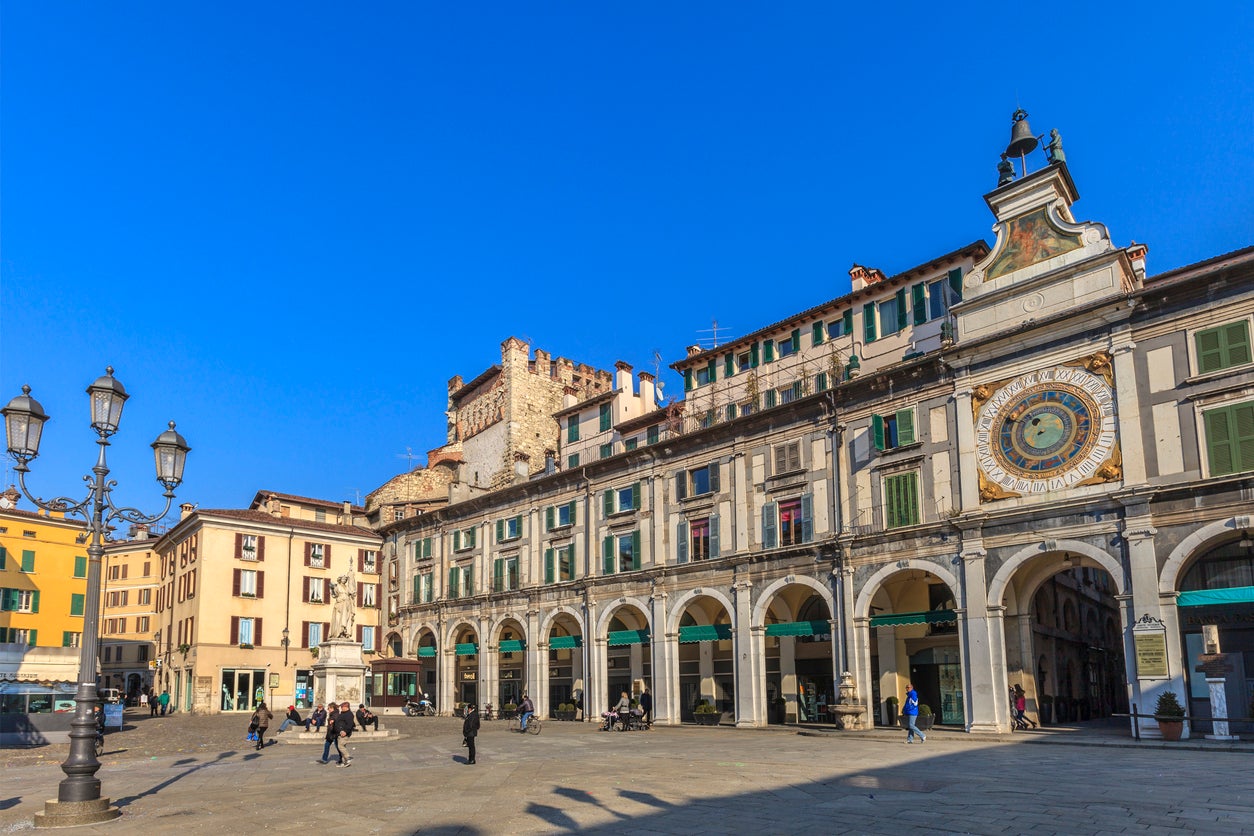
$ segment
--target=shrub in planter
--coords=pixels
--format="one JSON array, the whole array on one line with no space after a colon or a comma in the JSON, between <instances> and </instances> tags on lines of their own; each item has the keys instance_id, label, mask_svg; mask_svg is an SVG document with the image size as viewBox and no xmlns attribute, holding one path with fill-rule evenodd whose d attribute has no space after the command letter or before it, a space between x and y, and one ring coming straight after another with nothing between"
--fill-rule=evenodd
<instances>
[{"instance_id":1,"label":"shrub in planter","mask_svg":"<svg viewBox=\"0 0 1254 836\"><path fill-rule=\"evenodd\" d=\"M1158 698L1155 709L1155 718L1163 735L1163 739L1167 741L1178 741L1182 734L1185 711L1174 691L1164 691Z\"/></svg>"},{"instance_id":2,"label":"shrub in planter","mask_svg":"<svg viewBox=\"0 0 1254 836\"><path fill-rule=\"evenodd\" d=\"M558 706L556 712L556 719L564 721L571 721L575 720L576 710L573 703L563 703Z\"/></svg>"},{"instance_id":3,"label":"shrub in planter","mask_svg":"<svg viewBox=\"0 0 1254 836\"><path fill-rule=\"evenodd\" d=\"M697 723L703 725L717 725L721 720L721 712L707 701L704 700L694 708L694 718Z\"/></svg>"},{"instance_id":4,"label":"shrub in planter","mask_svg":"<svg viewBox=\"0 0 1254 836\"><path fill-rule=\"evenodd\" d=\"M895 696L888 696L885 700L887 719L887 724L891 726L896 725L899 705L899 699Z\"/></svg>"},{"instance_id":5,"label":"shrub in planter","mask_svg":"<svg viewBox=\"0 0 1254 836\"><path fill-rule=\"evenodd\" d=\"M916 727L921 731L926 731L932 728L934 720L932 709L928 705L920 703L919 708L919 712L915 720ZM898 723L901 728L908 728L906 715L899 715L898 719Z\"/></svg>"}]
</instances>

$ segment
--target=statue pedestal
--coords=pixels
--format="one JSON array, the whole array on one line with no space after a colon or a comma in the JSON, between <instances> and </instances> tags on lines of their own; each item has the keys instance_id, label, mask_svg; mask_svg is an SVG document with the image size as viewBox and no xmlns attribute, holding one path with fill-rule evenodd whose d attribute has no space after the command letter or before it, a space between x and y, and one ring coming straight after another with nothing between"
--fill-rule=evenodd
<instances>
[{"instance_id":1,"label":"statue pedestal","mask_svg":"<svg viewBox=\"0 0 1254 836\"><path fill-rule=\"evenodd\" d=\"M323 641L319 647L319 657L312 667L314 680L314 704L328 705L332 703L348 702L354 708L365 701L365 675L369 667L363 660L361 643L343 639Z\"/></svg>"},{"instance_id":2,"label":"statue pedestal","mask_svg":"<svg viewBox=\"0 0 1254 836\"><path fill-rule=\"evenodd\" d=\"M1206 681L1209 687L1210 694L1211 716L1216 717L1228 717L1228 711L1225 688L1227 678L1207 676ZM1213 733L1206 735L1206 739L1224 741L1237 741L1240 737L1230 734L1229 723L1225 720L1213 722Z\"/></svg>"}]
</instances>

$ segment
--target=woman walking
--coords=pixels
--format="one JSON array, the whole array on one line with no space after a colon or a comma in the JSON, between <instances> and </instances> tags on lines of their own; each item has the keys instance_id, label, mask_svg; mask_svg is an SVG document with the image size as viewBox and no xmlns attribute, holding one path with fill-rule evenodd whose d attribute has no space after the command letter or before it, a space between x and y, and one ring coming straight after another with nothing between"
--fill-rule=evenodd
<instances>
[{"instance_id":1,"label":"woman walking","mask_svg":"<svg viewBox=\"0 0 1254 836\"><path fill-rule=\"evenodd\" d=\"M264 746L264 735L273 716L272 712L268 709L264 701L260 701L251 718L251 723L255 725L257 738L256 750L261 751Z\"/></svg>"}]
</instances>

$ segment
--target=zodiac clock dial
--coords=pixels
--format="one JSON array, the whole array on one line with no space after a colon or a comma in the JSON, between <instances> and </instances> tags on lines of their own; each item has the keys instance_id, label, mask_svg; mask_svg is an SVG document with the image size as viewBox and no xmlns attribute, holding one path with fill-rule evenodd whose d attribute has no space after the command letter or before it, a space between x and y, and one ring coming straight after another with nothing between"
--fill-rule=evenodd
<instances>
[{"instance_id":1,"label":"zodiac clock dial","mask_svg":"<svg viewBox=\"0 0 1254 836\"><path fill-rule=\"evenodd\" d=\"M997 389L979 409L976 418L977 459L986 479L1009 493L1040 494L1067 488L1092 477L1115 450L1116 430L1113 395L1108 383L1101 377L1075 367L1057 367L1019 376Z\"/></svg>"}]
</instances>

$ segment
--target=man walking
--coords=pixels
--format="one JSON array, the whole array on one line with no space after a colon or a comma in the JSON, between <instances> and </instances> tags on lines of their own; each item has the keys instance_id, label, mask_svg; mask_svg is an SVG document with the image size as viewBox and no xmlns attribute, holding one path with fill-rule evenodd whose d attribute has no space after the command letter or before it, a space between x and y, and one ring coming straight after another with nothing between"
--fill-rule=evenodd
<instances>
[{"instance_id":1,"label":"man walking","mask_svg":"<svg viewBox=\"0 0 1254 836\"><path fill-rule=\"evenodd\" d=\"M163 691L159 698L161 716L166 716L170 700L170 696L167 689L163 689Z\"/></svg>"},{"instance_id":2,"label":"man walking","mask_svg":"<svg viewBox=\"0 0 1254 836\"><path fill-rule=\"evenodd\" d=\"M639 698L639 707L642 713L642 721L647 725L651 723L651 713L653 705L652 696L646 685L643 690Z\"/></svg>"},{"instance_id":3,"label":"man walking","mask_svg":"<svg viewBox=\"0 0 1254 836\"><path fill-rule=\"evenodd\" d=\"M339 736L337 728L338 708L335 704L330 704L326 719L327 729L324 738L324 749L320 763L325 765L329 759L330 749L334 745L338 759L342 760L343 756L339 746Z\"/></svg>"},{"instance_id":4,"label":"man walking","mask_svg":"<svg viewBox=\"0 0 1254 836\"><path fill-rule=\"evenodd\" d=\"M906 743L910 744L914 742L914 737L917 733L921 743L926 741L926 736L917 728L916 721L919 711L919 698L911 683L906 684L906 700L902 707L902 715L906 720L908 733Z\"/></svg>"},{"instance_id":5,"label":"man walking","mask_svg":"<svg viewBox=\"0 0 1254 836\"><path fill-rule=\"evenodd\" d=\"M150 710L150 717L155 717L158 715L159 707L159 697L154 688L150 690L148 702Z\"/></svg>"},{"instance_id":6,"label":"man walking","mask_svg":"<svg viewBox=\"0 0 1254 836\"><path fill-rule=\"evenodd\" d=\"M346 701L340 705L334 726L338 738L346 745L349 738L355 729L354 718L350 703ZM340 749L340 760L336 767L349 767L352 762L352 757L344 754L338 745L336 749Z\"/></svg>"},{"instance_id":7,"label":"man walking","mask_svg":"<svg viewBox=\"0 0 1254 836\"><path fill-rule=\"evenodd\" d=\"M480 717L476 709L475 703L467 704L463 726L464 745L468 747L468 757L467 764L472 765L476 763L476 751L475 740L480 728Z\"/></svg>"}]
</instances>

